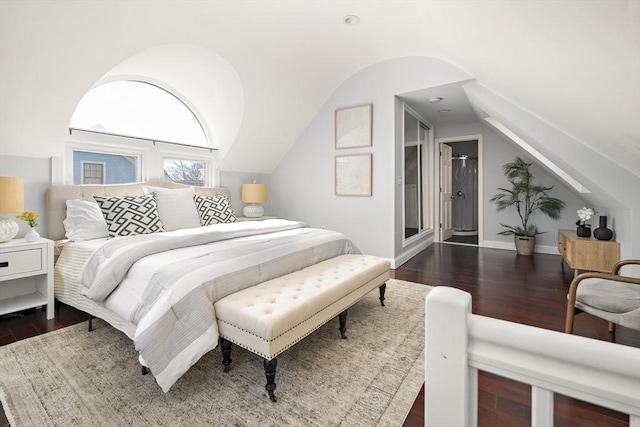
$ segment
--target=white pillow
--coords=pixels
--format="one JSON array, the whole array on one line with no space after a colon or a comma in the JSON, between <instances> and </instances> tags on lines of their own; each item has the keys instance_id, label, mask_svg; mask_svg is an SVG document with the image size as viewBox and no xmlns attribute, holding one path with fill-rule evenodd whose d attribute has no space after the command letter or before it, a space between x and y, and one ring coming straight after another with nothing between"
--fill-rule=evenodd
<instances>
[{"instance_id":1,"label":"white pillow","mask_svg":"<svg viewBox=\"0 0 640 427\"><path fill-rule=\"evenodd\" d=\"M157 205L158 213L166 231L189 228L201 227L200 218L193 199L194 191L192 187L176 189L170 189L161 187L147 186L143 186L144 194L156 193Z\"/></svg>"},{"instance_id":2,"label":"white pillow","mask_svg":"<svg viewBox=\"0 0 640 427\"><path fill-rule=\"evenodd\" d=\"M67 215L63 223L66 233L67 238L74 241L82 241L100 238L104 238L109 236L106 222L100 208L97 203L78 199L66 200L67 211Z\"/></svg>"}]
</instances>

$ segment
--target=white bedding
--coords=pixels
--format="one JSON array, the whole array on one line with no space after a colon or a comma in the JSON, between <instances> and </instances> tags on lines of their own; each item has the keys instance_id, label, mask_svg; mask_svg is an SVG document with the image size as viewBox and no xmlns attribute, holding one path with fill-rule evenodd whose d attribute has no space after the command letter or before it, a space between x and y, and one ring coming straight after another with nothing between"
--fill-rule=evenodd
<instances>
[{"instance_id":1,"label":"white bedding","mask_svg":"<svg viewBox=\"0 0 640 427\"><path fill-rule=\"evenodd\" d=\"M96 269L94 276L106 271L110 278L109 268L114 261L110 255L117 254L124 256L137 251L119 248L122 241L108 243L107 239L70 243L64 249L56 265L56 298L82 309L84 304L92 308L89 312L108 321L134 339L142 364L151 368L158 383L166 393L177 379L204 354L217 345L218 334L212 304L216 300L241 289L344 253L360 253L342 234L331 231L308 228L304 225L282 220L266 220L258 222L227 224L163 233L163 237L186 236L215 227L229 231L233 237L238 232L263 227L271 232L215 241L209 244L182 247L141 257L133 263L115 289L104 299L91 300L79 294L90 289L79 284L80 275L91 277L81 266L90 265ZM112 251L104 250L115 245L119 249ZM145 240L144 236L132 240Z\"/></svg>"}]
</instances>

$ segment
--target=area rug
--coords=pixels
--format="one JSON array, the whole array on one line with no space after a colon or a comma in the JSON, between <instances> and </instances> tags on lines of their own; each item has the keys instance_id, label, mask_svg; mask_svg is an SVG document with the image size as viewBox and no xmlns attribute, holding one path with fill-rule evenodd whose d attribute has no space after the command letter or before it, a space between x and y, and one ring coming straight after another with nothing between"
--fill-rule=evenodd
<instances>
[{"instance_id":1,"label":"area rug","mask_svg":"<svg viewBox=\"0 0 640 427\"><path fill-rule=\"evenodd\" d=\"M151 375L142 376L132 341L105 322L94 320L94 332L87 332L87 322L0 347L0 397L10 423L13 427L43 425L78 426L270 426L327 426L348 425L371 426L401 426L424 382L424 302L429 286L390 279L387 286L385 308L380 305L377 292L372 292L348 310L347 341L340 338L337 319L328 323L278 357L276 403L270 401L264 388L265 380L261 358L236 346L233 347L231 371L224 374L219 347L202 357L165 395Z\"/></svg>"}]
</instances>

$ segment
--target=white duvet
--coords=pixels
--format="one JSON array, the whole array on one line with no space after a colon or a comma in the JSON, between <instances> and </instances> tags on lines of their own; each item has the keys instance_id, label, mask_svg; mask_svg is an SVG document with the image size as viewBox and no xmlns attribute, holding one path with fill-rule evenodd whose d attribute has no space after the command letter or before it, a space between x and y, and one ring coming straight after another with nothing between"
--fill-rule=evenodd
<instances>
[{"instance_id":1,"label":"white duvet","mask_svg":"<svg viewBox=\"0 0 640 427\"><path fill-rule=\"evenodd\" d=\"M226 224L150 235L111 239L98 247L88 259L82 273L84 293L135 326L134 342L142 364L150 368L159 384L165 392L203 355L217 346L218 334L213 303L219 299L245 288L345 253L359 253L356 247L340 233L311 228L302 223L282 220L267 220Z\"/></svg>"}]
</instances>

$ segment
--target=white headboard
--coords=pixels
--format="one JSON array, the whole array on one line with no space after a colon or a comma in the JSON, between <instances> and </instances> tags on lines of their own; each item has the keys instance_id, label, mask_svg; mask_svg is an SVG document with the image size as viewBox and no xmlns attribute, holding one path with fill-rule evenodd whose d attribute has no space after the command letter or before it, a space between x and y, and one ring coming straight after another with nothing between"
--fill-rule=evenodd
<instances>
[{"instance_id":1,"label":"white headboard","mask_svg":"<svg viewBox=\"0 0 640 427\"><path fill-rule=\"evenodd\" d=\"M170 182L152 180L152 181L124 184L100 185L55 185L50 187L47 191L47 214L46 218L48 229L48 238L54 240L60 240L65 239L65 231L63 222L66 217L66 200L73 199L80 199L94 202L93 196L115 196L138 195L144 194L143 187L145 185L169 188L184 188L189 186ZM226 195L230 201L230 192L227 188L221 187L194 187L195 194L208 196L219 195Z\"/></svg>"}]
</instances>

